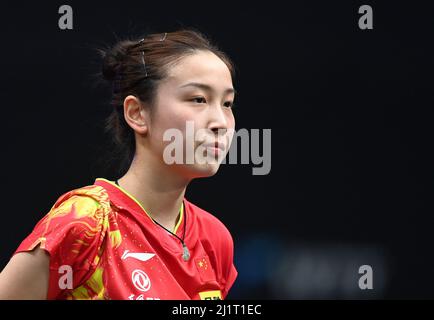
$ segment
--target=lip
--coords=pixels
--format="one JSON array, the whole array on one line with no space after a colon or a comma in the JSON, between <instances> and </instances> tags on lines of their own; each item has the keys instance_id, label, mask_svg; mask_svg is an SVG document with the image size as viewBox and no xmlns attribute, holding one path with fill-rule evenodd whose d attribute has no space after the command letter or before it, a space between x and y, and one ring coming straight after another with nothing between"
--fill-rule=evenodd
<instances>
[{"instance_id":1,"label":"lip","mask_svg":"<svg viewBox=\"0 0 434 320\"><path fill-rule=\"evenodd\" d=\"M224 144L217 141L213 143L207 143L203 144L203 148L204 147L212 153L214 157L219 157L223 155L225 151L226 148Z\"/></svg>"},{"instance_id":2,"label":"lip","mask_svg":"<svg viewBox=\"0 0 434 320\"><path fill-rule=\"evenodd\" d=\"M213 143L207 143L203 144L204 147L214 149L218 149L222 152L226 151L224 150L226 149L224 144L220 142L216 141Z\"/></svg>"}]
</instances>

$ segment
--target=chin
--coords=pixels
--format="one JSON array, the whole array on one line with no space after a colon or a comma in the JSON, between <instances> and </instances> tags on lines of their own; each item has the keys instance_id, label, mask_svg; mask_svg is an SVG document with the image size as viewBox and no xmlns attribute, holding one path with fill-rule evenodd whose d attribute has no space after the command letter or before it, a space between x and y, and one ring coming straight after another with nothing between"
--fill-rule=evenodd
<instances>
[{"instance_id":1,"label":"chin","mask_svg":"<svg viewBox=\"0 0 434 320\"><path fill-rule=\"evenodd\" d=\"M205 164L201 165L194 165L193 171L194 178L206 177L210 177L215 175L217 173L220 166L219 164Z\"/></svg>"}]
</instances>

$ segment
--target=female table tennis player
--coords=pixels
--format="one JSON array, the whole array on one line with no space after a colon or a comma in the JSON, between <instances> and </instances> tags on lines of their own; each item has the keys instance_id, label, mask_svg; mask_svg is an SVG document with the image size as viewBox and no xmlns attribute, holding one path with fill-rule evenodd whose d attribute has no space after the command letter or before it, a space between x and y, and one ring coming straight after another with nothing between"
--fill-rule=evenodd
<instances>
[{"instance_id":1,"label":"female table tennis player","mask_svg":"<svg viewBox=\"0 0 434 320\"><path fill-rule=\"evenodd\" d=\"M162 299L224 299L238 275L233 263L233 240L227 228L214 216L186 200L184 194L191 179L215 175L229 147L235 123L232 107L235 94L232 81L235 69L228 57L209 42L205 36L195 30L180 30L175 32L149 35L141 39L121 41L103 53L102 76L113 84L112 106L113 110L106 123L129 161L125 175L113 181L98 177L92 184L68 192L59 197L46 216L39 221L32 232L19 246L0 276L0 299L124 299L139 300ZM167 141L164 135L172 129L182 133L181 146L187 146L193 135L187 131L189 122L194 124L193 149L203 151L188 155L188 147L182 148L181 161L168 161L168 155L181 149L166 151L173 140ZM190 155L195 161L185 161Z\"/></svg>"}]
</instances>

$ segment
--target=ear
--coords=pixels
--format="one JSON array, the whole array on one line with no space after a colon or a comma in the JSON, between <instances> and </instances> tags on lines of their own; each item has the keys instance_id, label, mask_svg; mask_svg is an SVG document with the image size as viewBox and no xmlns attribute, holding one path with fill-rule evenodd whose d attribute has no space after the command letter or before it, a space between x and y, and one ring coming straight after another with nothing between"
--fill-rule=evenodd
<instances>
[{"instance_id":1,"label":"ear","mask_svg":"<svg viewBox=\"0 0 434 320\"><path fill-rule=\"evenodd\" d=\"M148 109L144 108L143 103L136 97L132 95L128 95L124 100L124 105L123 103L124 111L124 117L126 121L133 130L139 134L146 135L149 129L149 118L150 120Z\"/></svg>"}]
</instances>

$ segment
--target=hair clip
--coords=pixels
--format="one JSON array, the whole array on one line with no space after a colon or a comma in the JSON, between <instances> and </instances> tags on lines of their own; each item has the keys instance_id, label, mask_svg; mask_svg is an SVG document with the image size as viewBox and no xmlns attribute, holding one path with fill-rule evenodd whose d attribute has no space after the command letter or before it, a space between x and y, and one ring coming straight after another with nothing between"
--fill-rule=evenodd
<instances>
[{"instance_id":1,"label":"hair clip","mask_svg":"<svg viewBox=\"0 0 434 320\"><path fill-rule=\"evenodd\" d=\"M148 76L147 72L146 67L144 56L144 52L142 49L141 54L141 58L145 74L145 78L146 77ZM143 41L144 43L145 38L143 38L137 42L136 46L139 46Z\"/></svg>"},{"instance_id":2,"label":"hair clip","mask_svg":"<svg viewBox=\"0 0 434 320\"><path fill-rule=\"evenodd\" d=\"M145 75L146 78L148 75L146 67L146 65L144 57L144 52L142 49L141 54L141 58L144 69ZM167 31L161 38L159 41L163 41L165 40L167 36ZM139 45L146 40L144 39L146 38L142 38L142 39L138 41L137 45Z\"/></svg>"},{"instance_id":3,"label":"hair clip","mask_svg":"<svg viewBox=\"0 0 434 320\"><path fill-rule=\"evenodd\" d=\"M145 62L144 55L144 51L141 51L141 56L142 62L144 69L145 73L145 77L146 77L148 76Z\"/></svg>"}]
</instances>

